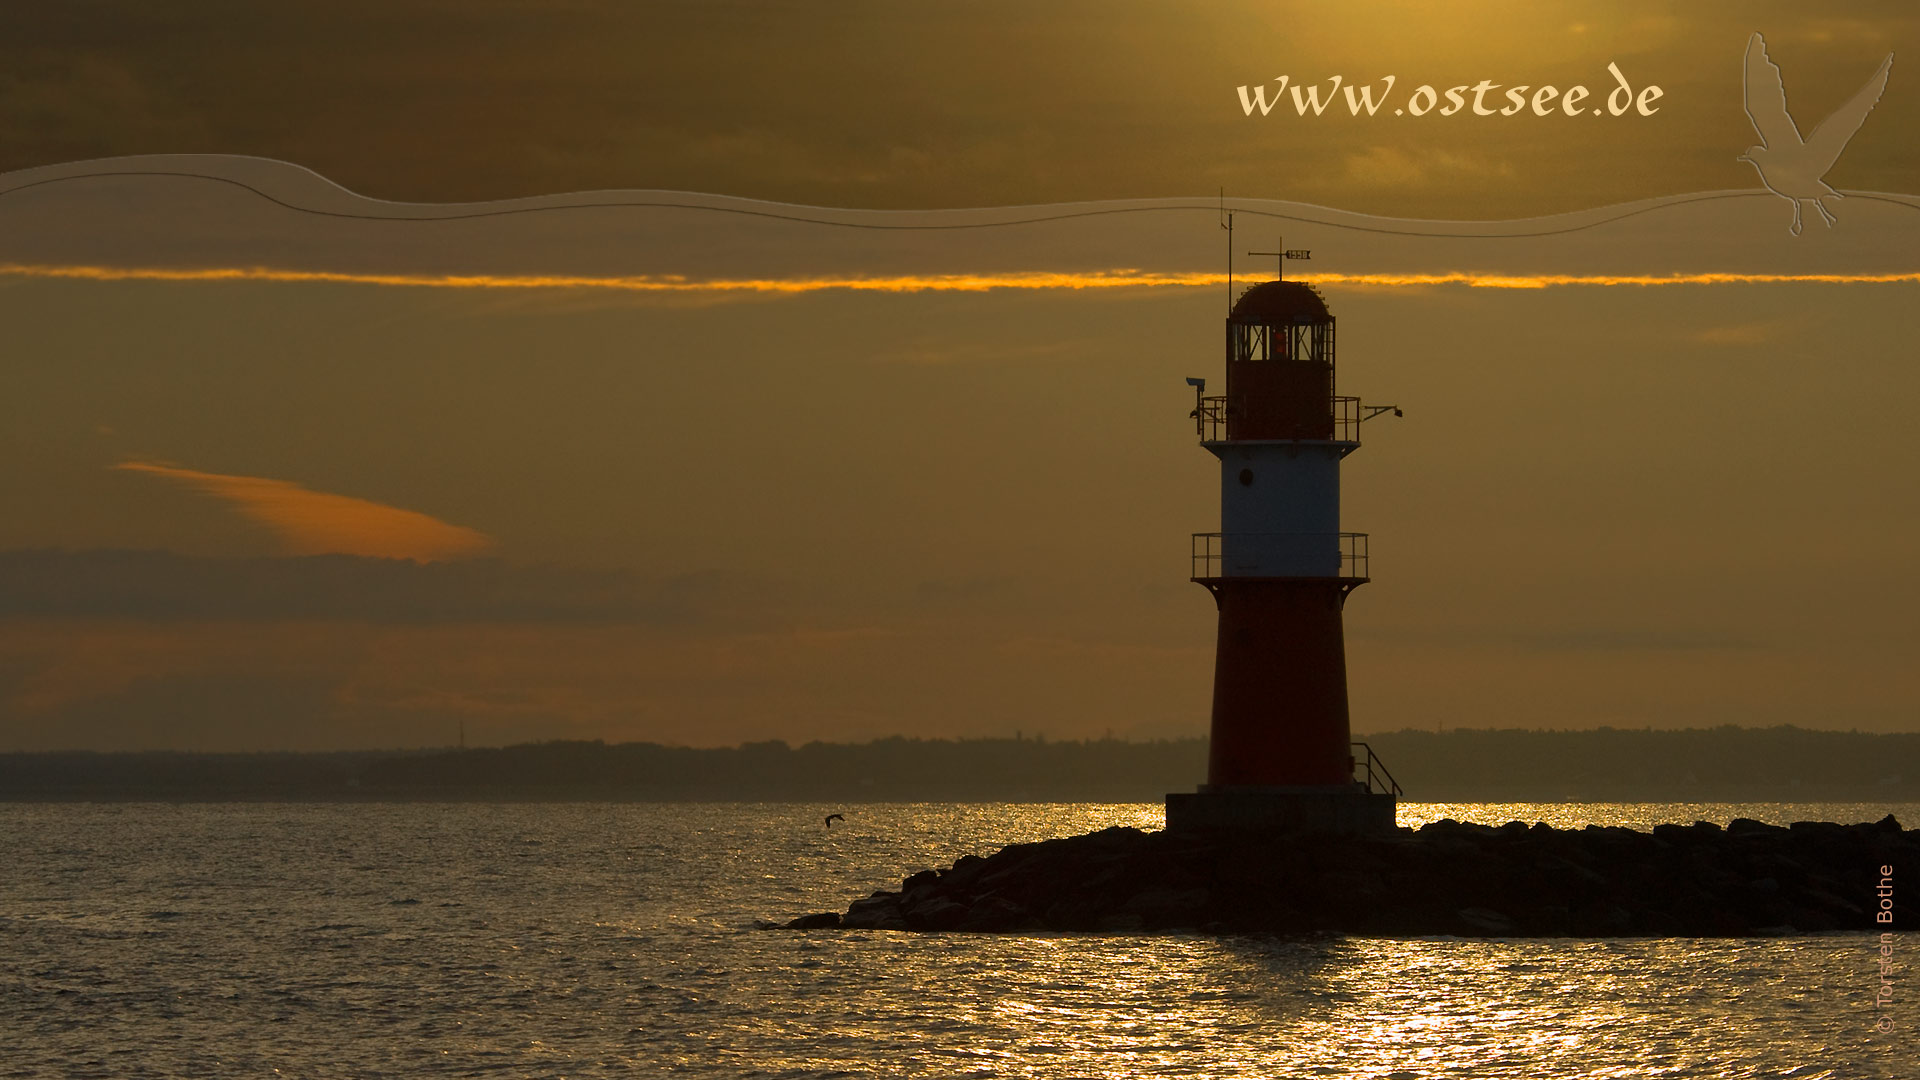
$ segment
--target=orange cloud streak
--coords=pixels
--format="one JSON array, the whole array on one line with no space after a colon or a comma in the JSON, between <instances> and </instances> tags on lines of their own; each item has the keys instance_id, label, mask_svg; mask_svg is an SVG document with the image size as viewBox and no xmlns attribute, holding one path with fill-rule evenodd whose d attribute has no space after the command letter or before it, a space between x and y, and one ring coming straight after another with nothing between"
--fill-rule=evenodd
<instances>
[{"instance_id":1,"label":"orange cloud streak","mask_svg":"<svg viewBox=\"0 0 1920 1080\"><path fill-rule=\"evenodd\" d=\"M492 539L476 530L444 522L425 514L347 496L311 491L297 484L275 479L209 473L163 464L127 460L112 468L155 476L183 483L205 494L230 502L238 512L275 532L290 555L346 554L427 562L471 554L490 546Z\"/></svg>"},{"instance_id":2,"label":"orange cloud streak","mask_svg":"<svg viewBox=\"0 0 1920 1080\"><path fill-rule=\"evenodd\" d=\"M794 294L836 290L905 293L933 291L981 292L996 289L1089 289L1155 287L1208 287L1226 284L1226 275L1207 272L1151 272L1134 269L1076 272L1009 272L1003 273L690 280L680 276L494 275L449 275L287 270L264 267L190 268L186 269L0 264L0 275L103 281L122 281L334 283L454 289L597 289L647 293L739 293ZM1507 274L1454 271L1431 273L1304 273L1297 279L1313 283L1382 286L1464 285L1469 287L1537 289L1558 286L1646 286L1799 283L1920 283L1920 271L1848 274L1818 273L1793 274L1708 272L1655 275Z\"/></svg>"}]
</instances>

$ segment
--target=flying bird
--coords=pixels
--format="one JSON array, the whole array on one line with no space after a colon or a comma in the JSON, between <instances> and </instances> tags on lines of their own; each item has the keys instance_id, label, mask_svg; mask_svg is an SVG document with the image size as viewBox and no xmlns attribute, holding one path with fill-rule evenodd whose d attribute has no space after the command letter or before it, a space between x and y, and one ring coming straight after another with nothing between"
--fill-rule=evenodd
<instances>
[{"instance_id":1,"label":"flying bird","mask_svg":"<svg viewBox=\"0 0 1920 1080\"><path fill-rule=\"evenodd\" d=\"M1765 187L1793 203L1794 215L1790 233L1800 235L1803 225L1803 203L1811 203L1829 227L1837 220L1822 200L1844 196L1822 180L1882 96L1894 56L1890 52L1872 78L1853 97L1814 128L1810 138L1803 138L1788 110L1780 68L1769 59L1762 34L1754 32L1745 52L1744 85L1745 109L1761 142L1736 159L1754 165Z\"/></svg>"},{"instance_id":2,"label":"flying bird","mask_svg":"<svg viewBox=\"0 0 1920 1080\"><path fill-rule=\"evenodd\" d=\"M835 820L845 821L844 815L840 813L833 813L826 816L825 821L825 826L830 830Z\"/></svg>"}]
</instances>

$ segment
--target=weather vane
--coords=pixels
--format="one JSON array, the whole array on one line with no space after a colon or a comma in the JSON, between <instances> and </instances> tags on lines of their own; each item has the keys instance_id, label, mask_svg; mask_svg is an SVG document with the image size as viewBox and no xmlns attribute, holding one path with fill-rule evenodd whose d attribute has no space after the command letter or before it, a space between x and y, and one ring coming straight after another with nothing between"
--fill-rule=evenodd
<instances>
[{"instance_id":1,"label":"weather vane","mask_svg":"<svg viewBox=\"0 0 1920 1080\"><path fill-rule=\"evenodd\" d=\"M1276 280L1284 280L1284 262L1288 259L1308 260L1312 256L1309 249L1285 249L1283 237L1276 237L1276 246L1278 250L1270 252L1247 252L1251 256L1270 256L1276 258Z\"/></svg>"}]
</instances>

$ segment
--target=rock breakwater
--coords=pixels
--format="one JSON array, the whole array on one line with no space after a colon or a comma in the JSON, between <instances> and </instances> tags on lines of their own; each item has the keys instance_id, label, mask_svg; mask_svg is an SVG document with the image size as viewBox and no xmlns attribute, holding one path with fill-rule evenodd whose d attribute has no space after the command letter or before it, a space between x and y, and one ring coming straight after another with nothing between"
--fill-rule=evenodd
<instances>
[{"instance_id":1,"label":"rock breakwater","mask_svg":"<svg viewBox=\"0 0 1920 1080\"><path fill-rule=\"evenodd\" d=\"M982 932L1330 932L1393 936L1743 936L1907 929L1920 925L1907 879L1920 880L1920 837L1890 816L1874 824L1795 823L1788 828L1740 818L1728 824L1661 825L1648 832L1599 825L1573 830L1514 822L1498 827L1443 821L1375 836L1184 834L1121 828L1005 848L989 857L965 856L948 869L915 873L896 890L876 892L845 910L801 916L780 927ZM1902 884L1887 886L1888 867Z\"/></svg>"}]
</instances>

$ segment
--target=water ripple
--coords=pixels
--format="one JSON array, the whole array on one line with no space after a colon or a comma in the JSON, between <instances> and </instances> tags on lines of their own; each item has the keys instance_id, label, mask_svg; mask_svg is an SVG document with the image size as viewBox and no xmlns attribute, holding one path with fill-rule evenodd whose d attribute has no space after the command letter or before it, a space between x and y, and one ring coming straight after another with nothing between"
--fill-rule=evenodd
<instances>
[{"instance_id":1,"label":"water ripple","mask_svg":"<svg viewBox=\"0 0 1920 1080\"><path fill-rule=\"evenodd\" d=\"M988 936L751 931L754 918L836 908L913 870L1022 841L1120 824L1158 827L1158 806L861 806L828 835L815 806L172 806L144 808L0 805L0 1026L9 1038L0 1076L379 1075L753 1076L1204 1077L1822 1078L1906 1076L1896 1042L1871 1031L1875 946L1859 934L1742 941L1652 939L1580 941L1070 935ZM1628 806L1408 806L1406 817L1645 825L1664 820L1846 816L1845 808Z\"/></svg>"}]
</instances>

